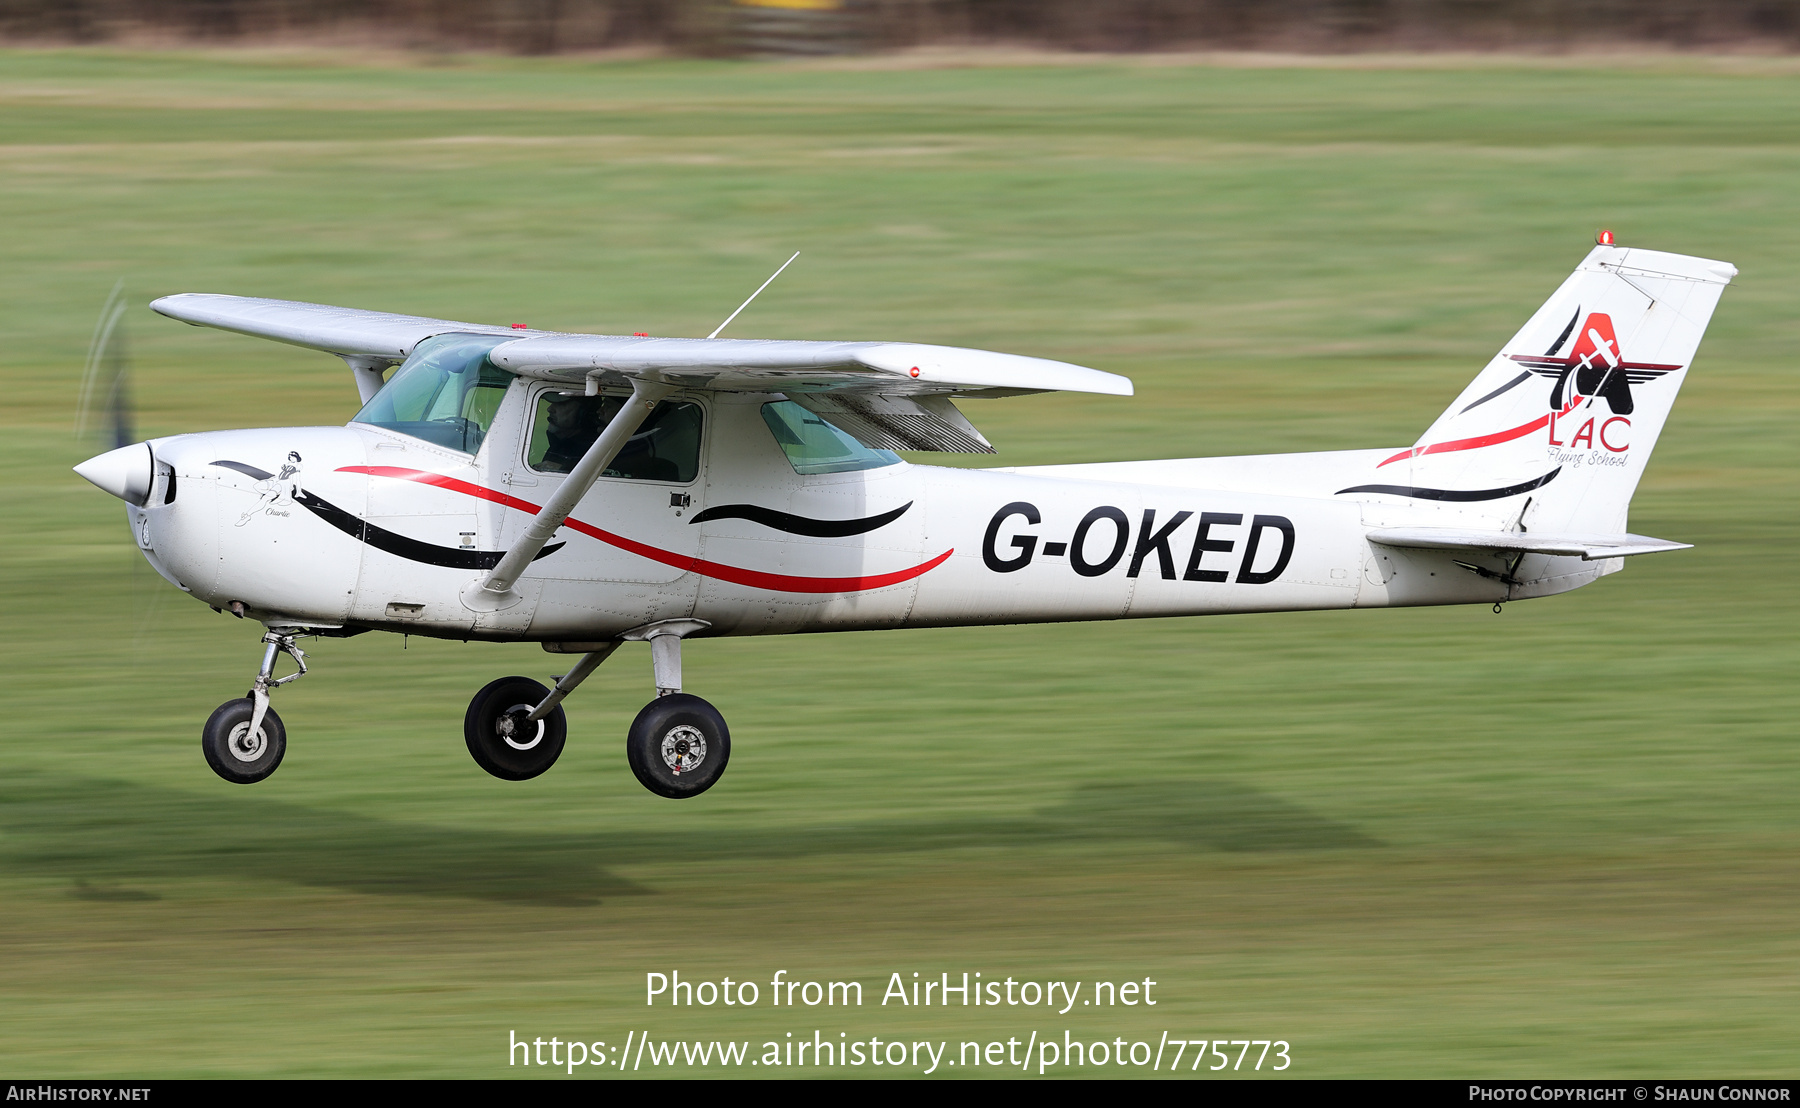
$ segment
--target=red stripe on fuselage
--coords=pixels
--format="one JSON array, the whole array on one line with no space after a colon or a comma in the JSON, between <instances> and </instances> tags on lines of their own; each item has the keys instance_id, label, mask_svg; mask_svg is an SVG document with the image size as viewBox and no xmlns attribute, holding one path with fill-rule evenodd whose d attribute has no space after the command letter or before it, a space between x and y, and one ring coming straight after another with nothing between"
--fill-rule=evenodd
<instances>
[{"instance_id":1,"label":"red stripe on fuselage","mask_svg":"<svg viewBox=\"0 0 1800 1108\"><path fill-rule=\"evenodd\" d=\"M1378 463L1377 468L1398 461L1418 456L1467 450L1498 444L1516 439L1547 426L1551 416L1545 415L1533 421L1514 428L1486 435L1434 444L1424 447L1418 447L1403 451Z\"/></svg>"},{"instance_id":2,"label":"red stripe on fuselage","mask_svg":"<svg viewBox=\"0 0 1800 1108\"><path fill-rule=\"evenodd\" d=\"M954 551L949 550L927 562L892 573L863 577L817 578L768 573L726 565L662 550L609 532L569 516L562 525L633 554L682 570L734 583L774 591L805 593L828 593L867 591L899 584L922 575L943 563ZM539 512L540 506L510 495L440 474L390 466L342 466L337 472L359 473L421 483L476 497L532 514Z\"/></svg>"}]
</instances>

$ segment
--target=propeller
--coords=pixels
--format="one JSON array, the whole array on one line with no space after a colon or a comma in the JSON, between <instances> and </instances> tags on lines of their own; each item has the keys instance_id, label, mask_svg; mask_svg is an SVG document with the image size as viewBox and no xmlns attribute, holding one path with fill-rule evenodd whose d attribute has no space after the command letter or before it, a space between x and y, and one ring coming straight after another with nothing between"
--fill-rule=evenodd
<instances>
[{"instance_id":1,"label":"propeller","mask_svg":"<svg viewBox=\"0 0 1800 1108\"><path fill-rule=\"evenodd\" d=\"M113 288L98 318L86 360L75 422L75 433L78 439L91 439L112 449L132 445L136 440L133 430L134 421L129 392L129 356L127 348L125 318L129 306L122 278Z\"/></svg>"},{"instance_id":2,"label":"propeller","mask_svg":"<svg viewBox=\"0 0 1800 1108\"><path fill-rule=\"evenodd\" d=\"M130 379L131 361L128 349L126 319L130 305L122 279L115 284L98 315L85 363L74 424L75 437L87 448L109 452L138 444L135 414L131 401ZM147 648L159 625L167 592L159 575L131 549L130 590L134 617L133 653ZM116 482L102 480L100 486L120 496L120 490L108 487ZM99 459L91 459L84 467L90 466Z\"/></svg>"}]
</instances>

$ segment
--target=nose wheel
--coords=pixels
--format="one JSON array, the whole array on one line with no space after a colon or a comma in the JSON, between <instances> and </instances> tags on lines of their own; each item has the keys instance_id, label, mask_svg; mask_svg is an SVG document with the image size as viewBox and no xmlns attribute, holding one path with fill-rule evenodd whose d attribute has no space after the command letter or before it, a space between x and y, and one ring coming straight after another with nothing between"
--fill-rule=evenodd
<instances>
[{"instance_id":1,"label":"nose wheel","mask_svg":"<svg viewBox=\"0 0 1800 1108\"><path fill-rule=\"evenodd\" d=\"M218 776L232 783L251 784L266 779L278 768L285 753L285 728L278 714L271 709L266 709L252 731L255 702L247 697L228 701L215 710L203 728L203 752L208 764Z\"/></svg>"},{"instance_id":2,"label":"nose wheel","mask_svg":"<svg viewBox=\"0 0 1800 1108\"><path fill-rule=\"evenodd\" d=\"M239 785L261 782L276 771L285 753L285 728L268 701L272 690L306 675L305 653L296 646L296 639L304 636L297 628L271 629L262 637L265 649L261 668L247 697L227 701L212 713L202 730L202 750L209 767L222 779ZM298 671L278 679L272 674L279 653L290 655Z\"/></svg>"}]
</instances>

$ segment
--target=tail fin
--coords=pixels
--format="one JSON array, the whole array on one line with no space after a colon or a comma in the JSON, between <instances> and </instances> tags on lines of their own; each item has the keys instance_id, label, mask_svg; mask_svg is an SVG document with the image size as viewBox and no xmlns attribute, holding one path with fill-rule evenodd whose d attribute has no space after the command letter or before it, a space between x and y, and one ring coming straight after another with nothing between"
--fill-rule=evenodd
<instances>
[{"instance_id":1,"label":"tail fin","mask_svg":"<svg viewBox=\"0 0 1800 1108\"><path fill-rule=\"evenodd\" d=\"M1624 532L1628 505L1720 295L1738 270L1726 263L1681 255L1599 245L1413 446L1378 466L1433 499L1504 502L1516 516L1529 494L1531 509L1522 523L1532 531Z\"/></svg>"}]
</instances>

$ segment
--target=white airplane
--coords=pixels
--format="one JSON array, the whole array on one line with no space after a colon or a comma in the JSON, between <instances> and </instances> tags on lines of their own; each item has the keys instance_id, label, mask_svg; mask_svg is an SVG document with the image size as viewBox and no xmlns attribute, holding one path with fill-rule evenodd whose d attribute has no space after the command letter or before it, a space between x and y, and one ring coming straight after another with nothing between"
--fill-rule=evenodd
<instances>
[{"instance_id":1,"label":"white airplane","mask_svg":"<svg viewBox=\"0 0 1800 1108\"><path fill-rule=\"evenodd\" d=\"M477 691L465 715L465 741L476 762L495 777L520 781L547 771L565 746L564 699L625 641L649 641L657 695L630 726L627 760L646 788L671 799L699 795L720 777L731 753L727 724L707 701L682 691L681 642L696 637L1463 603L1499 604L1571 591L1621 568L1624 557L1686 547L1626 532L1628 504L1733 266L1713 260L1618 247L1606 236L1411 448L967 470L907 463L893 451L993 452L952 401L1061 390L1130 396L1127 378L1065 363L986 351L904 343L662 338L559 333L225 295L168 295L151 306L166 317L333 353L349 364L364 405L346 426L217 431L152 439L88 459L75 472L124 501L136 544L161 576L204 603L265 624L263 663L248 696L222 704L203 728L205 758L226 781L259 782L278 768L287 740L269 693L307 672L297 639L374 631L526 643L580 658L553 686L506 676ZM279 653L298 667L276 678Z\"/></svg>"}]
</instances>

